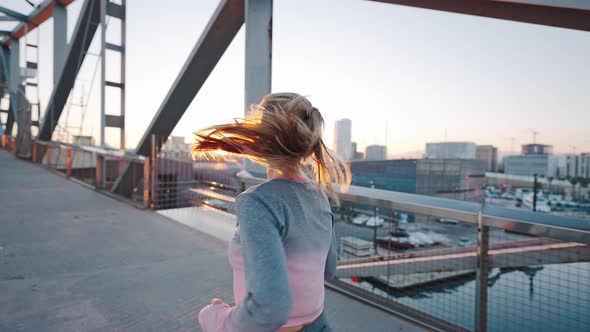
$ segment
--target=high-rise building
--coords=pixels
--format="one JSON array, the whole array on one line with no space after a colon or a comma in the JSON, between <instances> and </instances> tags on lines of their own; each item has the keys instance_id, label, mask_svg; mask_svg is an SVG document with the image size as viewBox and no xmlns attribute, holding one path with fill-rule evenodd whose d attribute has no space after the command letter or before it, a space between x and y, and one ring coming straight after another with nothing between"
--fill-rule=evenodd
<instances>
[{"instance_id":1,"label":"high-rise building","mask_svg":"<svg viewBox=\"0 0 590 332\"><path fill-rule=\"evenodd\" d=\"M365 158L367 160L386 160L387 158L387 150L386 146L382 145L370 145L366 147Z\"/></svg>"},{"instance_id":2,"label":"high-rise building","mask_svg":"<svg viewBox=\"0 0 590 332\"><path fill-rule=\"evenodd\" d=\"M358 149L357 144L356 142L352 142L352 156L351 160L362 160L364 157L364 153L362 152L357 151Z\"/></svg>"},{"instance_id":3,"label":"high-rise building","mask_svg":"<svg viewBox=\"0 0 590 332\"><path fill-rule=\"evenodd\" d=\"M351 119L340 119L335 122L334 135L334 150L339 157L345 160L351 160L353 156L352 155L351 126Z\"/></svg>"},{"instance_id":4,"label":"high-rise building","mask_svg":"<svg viewBox=\"0 0 590 332\"><path fill-rule=\"evenodd\" d=\"M496 172L497 168L497 148L491 145L477 145L476 148L476 159L484 161L486 164L486 172Z\"/></svg>"},{"instance_id":5,"label":"high-rise building","mask_svg":"<svg viewBox=\"0 0 590 332\"><path fill-rule=\"evenodd\" d=\"M426 150L425 159L476 159L476 147L475 143L469 142L439 142L435 143L426 143Z\"/></svg>"},{"instance_id":6,"label":"high-rise building","mask_svg":"<svg viewBox=\"0 0 590 332\"><path fill-rule=\"evenodd\" d=\"M574 178L578 176L579 170L579 156L574 154L565 154L564 157L565 164L563 177L568 178Z\"/></svg>"},{"instance_id":7,"label":"high-rise building","mask_svg":"<svg viewBox=\"0 0 590 332\"><path fill-rule=\"evenodd\" d=\"M563 178L574 178L579 177L586 178L590 178L590 153L582 153L578 155L574 154L567 154L559 156L559 173L558 177Z\"/></svg>"},{"instance_id":8,"label":"high-rise building","mask_svg":"<svg viewBox=\"0 0 590 332\"><path fill-rule=\"evenodd\" d=\"M585 178L590 178L590 153L581 153L579 156L579 174L578 176Z\"/></svg>"}]
</instances>

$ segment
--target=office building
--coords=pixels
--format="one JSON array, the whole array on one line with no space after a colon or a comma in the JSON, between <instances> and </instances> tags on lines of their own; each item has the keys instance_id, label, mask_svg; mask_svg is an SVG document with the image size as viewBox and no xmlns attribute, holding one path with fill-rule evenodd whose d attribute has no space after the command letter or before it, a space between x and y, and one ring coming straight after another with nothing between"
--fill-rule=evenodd
<instances>
[{"instance_id":1,"label":"office building","mask_svg":"<svg viewBox=\"0 0 590 332\"><path fill-rule=\"evenodd\" d=\"M579 177L586 178L590 178L590 153L582 153L578 155L574 154L567 154L559 156L559 173L558 177L563 178L575 178Z\"/></svg>"},{"instance_id":2,"label":"office building","mask_svg":"<svg viewBox=\"0 0 590 332\"><path fill-rule=\"evenodd\" d=\"M163 153L165 158L184 159L189 158L191 150L192 145L189 143L185 143L185 138L178 136L169 136L162 148Z\"/></svg>"},{"instance_id":3,"label":"office building","mask_svg":"<svg viewBox=\"0 0 590 332\"><path fill-rule=\"evenodd\" d=\"M475 143L469 142L440 142L436 143L426 143L426 150L425 159L476 159L476 147Z\"/></svg>"},{"instance_id":4,"label":"office building","mask_svg":"<svg viewBox=\"0 0 590 332\"><path fill-rule=\"evenodd\" d=\"M367 160L386 160L387 158L387 150L386 146L382 145L370 145L366 147L365 158Z\"/></svg>"},{"instance_id":5,"label":"office building","mask_svg":"<svg viewBox=\"0 0 590 332\"><path fill-rule=\"evenodd\" d=\"M374 186L375 188L380 189L412 193L416 193L416 166L417 160L412 159L406 160L392 160L370 161L365 160L359 161L352 161L350 165L352 176L352 185L368 187Z\"/></svg>"},{"instance_id":6,"label":"office building","mask_svg":"<svg viewBox=\"0 0 590 332\"><path fill-rule=\"evenodd\" d=\"M338 156L344 160L351 160L353 156L352 155L351 126L351 119L340 119L335 122L334 135L334 150Z\"/></svg>"},{"instance_id":7,"label":"office building","mask_svg":"<svg viewBox=\"0 0 590 332\"><path fill-rule=\"evenodd\" d=\"M484 161L486 164L486 172L497 172L497 148L491 145L477 145L476 148L476 159Z\"/></svg>"},{"instance_id":8,"label":"office building","mask_svg":"<svg viewBox=\"0 0 590 332\"><path fill-rule=\"evenodd\" d=\"M164 145L162 149L163 151L178 152L186 152L190 151L190 144L185 143L185 139L184 137L176 136L169 136Z\"/></svg>"},{"instance_id":9,"label":"office building","mask_svg":"<svg viewBox=\"0 0 590 332\"><path fill-rule=\"evenodd\" d=\"M558 171L558 158L555 156L547 154L528 154L530 155L508 156L504 158L504 173L507 174L525 176L534 176L535 174L542 177L561 177Z\"/></svg>"},{"instance_id":10,"label":"office building","mask_svg":"<svg viewBox=\"0 0 590 332\"><path fill-rule=\"evenodd\" d=\"M579 172L578 176L584 178L590 178L590 153L581 153L579 156Z\"/></svg>"},{"instance_id":11,"label":"office building","mask_svg":"<svg viewBox=\"0 0 590 332\"><path fill-rule=\"evenodd\" d=\"M564 170L563 177L566 178L574 178L578 176L579 170L579 156L574 154L567 154L563 156L564 160Z\"/></svg>"},{"instance_id":12,"label":"office building","mask_svg":"<svg viewBox=\"0 0 590 332\"><path fill-rule=\"evenodd\" d=\"M352 142L352 160L363 160L364 158L364 153L358 151L358 147L356 142Z\"/></svg>"},{"instance_id":13,"label":"office building","mask_svg":"<svg viewBox=\"0 0 590 332\"><path fill-rule=\"evenodd\" d=\"M521 146L521 151L522 155L533 155L548 154L552 154L553 152L553 148L551 145L537 144L526 144Z\"/></svg>"},{"instance_id":14,"label":"office building","mask_svg":"<svg viewBox=\"0 0 590 332\"><path fill-rule=\"evenodd\" d=\"M453 159L398 159L400 160L362 161L352 161L350 165L352 174L352 185L368 187L374 186L375 188L380 189L440 197L457 198L468 200L479 200L482 186L485 179L485 162L479 160Z\"/></svg>"},{"instance_id":15,"label":"office building","mask_svg":"<svg viewBox=\"0 0 590 332\"><path fill-rule=\"evenodd\" d=\"M417 161L417 174L416 193L425 195L450 198L465 200L473 200L478 201L481 197L481 189L485 181L486 165L484 161L473 159L425 159Z\"/></svg>"},{"instance_id":16,"label":"office building","mask_svg":"<svg viewBox=\"0 0 590 332\"><path fill-rule=\"evenodd\" d=\"M525 144L521 146L522 155L514 156L508 156L504 158L504 173L513 175L528 176L534 176L535 174L542 177L565 178L567 173L575 170L575 165L570 167L574 169L569 169L567 157L563 157L552 155L553 147L550 145L536 144Z\"/></svg>"}]
</instances>

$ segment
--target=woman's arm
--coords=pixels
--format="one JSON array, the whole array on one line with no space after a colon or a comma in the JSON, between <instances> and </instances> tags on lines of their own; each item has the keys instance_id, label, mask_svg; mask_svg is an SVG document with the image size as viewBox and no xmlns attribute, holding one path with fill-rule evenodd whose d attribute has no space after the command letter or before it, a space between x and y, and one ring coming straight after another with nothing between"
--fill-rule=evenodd
<instances>
[{"instance_id":1,"label":"woman's arm","mask_svg":"<svg viewBox=\"0 0 590 332\"><path fill-rule=\"evenodd\" d=\"M332 234L330 247L327 256L325 269L324 278L325 281L329 281L335 277L337 261L337 250L336 246L337 246L335 230L335 223L333 214L331 213L332 230Z\"/></svg>"},{"instance_id":2,"label":"woman's arm","mask_svg":"<svg viewBox=\"0 0 590 332\"><path fill-rule=\"evenodd\" d=\"M237 307L231 308L225 304L210 305L201 311L198 317L204 331L234 331L255 332L274 331L281 327L287 320L292 307L292 299L284 250L281 234L285 232L284 222L277 211L278 207L270 205L264 198L255 193L248 193L240 196L236 202L236 211L238 219L240 243L243 252L245 269L247 294Z\"/></svg>"}]
</instances>

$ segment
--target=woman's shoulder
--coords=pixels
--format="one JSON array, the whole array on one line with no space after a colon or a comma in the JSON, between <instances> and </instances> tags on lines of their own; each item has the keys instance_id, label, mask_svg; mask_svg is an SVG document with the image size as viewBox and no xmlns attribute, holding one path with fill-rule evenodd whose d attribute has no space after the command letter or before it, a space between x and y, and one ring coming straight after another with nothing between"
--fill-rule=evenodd
<instances>
[{"instance_id":1,"label":"woman's shoulder","mask_svg":"<svg viewBox=\"0 0 590 332\"><path fill-rule=\"evenodd\" d=\"M266 181L266 182L250 187L240 194L237 197L235 201L236 208L240 207L245 208L254 205L261 205L267 208L275 208L280 202L281 190L285 190L271 181Z\"/></svg>"},{"instance_id":2,"label":"woman's shoulder","mask_svg":"<svg viewBox=\"0 0 590 332\"><path fill-rule=\"evenodd\" d=\"M245 199L245 197L266 200L280 200L280 198L286 194L302 188L309 189L304 187L309 183L280 178L276 178L250 187L240 194L238 195L237 200Z\"/></svg>"}]
</instances>

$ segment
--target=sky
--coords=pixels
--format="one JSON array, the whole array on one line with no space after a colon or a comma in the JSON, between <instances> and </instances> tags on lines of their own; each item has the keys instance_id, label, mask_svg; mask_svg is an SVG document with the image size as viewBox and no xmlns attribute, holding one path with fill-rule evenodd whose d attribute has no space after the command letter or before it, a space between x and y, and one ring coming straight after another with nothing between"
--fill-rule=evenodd
<instances>
[{"instance_id":1,"label":"sky","mask_svg":"<svg viewBox=\"0 0 590 332\"><path fill-rule=\"evenodd\" d=\"M357 0L282 0L274 2L272 91L293 91L307 96L322 113L326 121L325 138L327 145L332 146L334 121L341 118L352 119L352 136L361 149L370 144L387 144L390 157L416 157L422 154L426 142L446 141L467 141L498 146L502 155L518 150L519 145L533 142L532 130L538 131L537 142L553 145L557 152L590 152L590 33ZM162 102L217 5L218 0L168 0L165 7L157 0L127 0L127 92L126 137L127 147L133 149ZM190 138L193 132L203 127L242 116L244 108L244 28L242 28L174 130L173 135ZM94 135L99 142L99 94L97 82L90 88L98 57L89 55L84 63L73 93L74 104L79 102L83 84L89 105L83 123L82 133ZM40 29L40 95L42 104L47 106L52 84L52 23L50 19ZM81 109L73 104L67 113L67 125L73 133L79 131ZM107 78L118 81L118 55L108 52L107 57ZM71 34L82 0L78 0L69 6L69 29ZM108 28L107 41L118 43L118 20L111 20ZM108 113L118 113L118 95L108 90ZM118 129L107 129L107 142L116 147L119 138ZM0 0L2 4L12 9L27 8L24 1ZM98 32L90 51L97 52ZM61 116L60 125L66 126L66 116Z\"/></svg>"}]
</instances>

